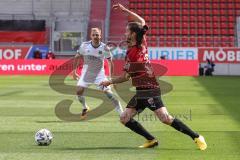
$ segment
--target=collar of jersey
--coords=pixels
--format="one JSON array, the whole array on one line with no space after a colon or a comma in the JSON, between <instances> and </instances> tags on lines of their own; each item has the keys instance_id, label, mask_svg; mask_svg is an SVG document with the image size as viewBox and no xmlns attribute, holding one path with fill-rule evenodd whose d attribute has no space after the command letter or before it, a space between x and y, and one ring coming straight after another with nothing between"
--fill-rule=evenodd
<instances>
[{"instance_id":1,"label":"collar of jersey","mask_svg":"<svg viewBox=\"0 0 240 160\"><path fill-rule=\"evenodd\" d=\"M99 45L100 46L95 47L95 45L94 47L91 40L91 46L96 49L97 48L101 46L101 41Z\"/></svg>"}]
</instances>

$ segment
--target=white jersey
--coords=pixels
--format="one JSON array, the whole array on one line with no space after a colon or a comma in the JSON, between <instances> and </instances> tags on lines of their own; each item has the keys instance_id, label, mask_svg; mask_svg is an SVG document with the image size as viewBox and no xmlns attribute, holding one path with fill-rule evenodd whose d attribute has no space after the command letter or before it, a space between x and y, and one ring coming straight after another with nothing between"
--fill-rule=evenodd
<instances>
[{"instance_id":1,"label":"white jersey","mask_svg":"<svg viewBox=\"0 0 240 160\"><path fill-rule=\"evenodd\" d=\"M92 42L93 41L89 41L87 42L83 42L79 49L79 54L83 56L84 62L82 70L80 80L89 83L96 83L96 80L105 79L104 60L105 58L110 59L108 58L112 58L111 53L109 49L105 44L101 42L98 48L93 47Z\"/></svg>"}]
</instances>

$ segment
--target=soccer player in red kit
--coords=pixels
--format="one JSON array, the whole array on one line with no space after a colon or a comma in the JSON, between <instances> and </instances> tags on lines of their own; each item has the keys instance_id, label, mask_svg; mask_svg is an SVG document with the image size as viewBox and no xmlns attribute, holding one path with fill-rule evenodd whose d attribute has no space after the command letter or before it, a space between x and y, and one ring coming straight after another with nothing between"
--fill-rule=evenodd
<instances>
[{"instance_id":1,"label":"soccer player in red kit","mask_svg":"<svg viewBox=\"0 0 240 160\"><path fill-rule=\"evenodd\" d=\"M186 125L180 120L169 115L167 110L162 101L161 97L161 93L159 85L155 76L149 60L148 61L148 56L146 40L146 33L149 27L145 24L145 20L135 13L130 11L120 4L117 4L112 7L121 11L127 14L131 22L127 25L125 36L127 37L128 48L125 60L124 73L122 76L116 78L109 81L103 81L100 85L107 86L113 84L121 83L127 81L131 78L132 80L132 84L136 89L136 93L134 97L130 100L124 112L121 114L120 119L121 123L136 133L146 138L148 140L142 145L138 147L143 148L148 148L153 147L158 145L157 139L146 130L140 123L133 119L133 118L137 113L141 113L146 107L153 111L156 115L162 122L191 137L195 142L200 150L205 150L207 147L204 137L193 131Z\"/></svg>"}]
</instances>

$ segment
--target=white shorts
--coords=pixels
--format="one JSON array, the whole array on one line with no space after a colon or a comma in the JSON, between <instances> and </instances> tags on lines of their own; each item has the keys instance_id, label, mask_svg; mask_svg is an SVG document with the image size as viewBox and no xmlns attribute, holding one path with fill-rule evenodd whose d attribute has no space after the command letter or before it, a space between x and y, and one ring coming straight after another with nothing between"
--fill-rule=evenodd
<instances>
[{"instance_id":1,"label":"white shorts","mask_svg":"<svg viewBox=\"0 0 240 160\"><path fill-rule=\"evenodd\" d=\"M87 88L91 85L96 85L97 89L102 90L100 91L104 91L111 90L111 87L110 86L104 87L99 85L101 82L109 80L104 76L105 77L97 77L95 81L93 83L91 82L85 82L83 78L83 76L81 76L78 81L77 86L84 87L82 88Z\"/></svg>"}]
</instances>

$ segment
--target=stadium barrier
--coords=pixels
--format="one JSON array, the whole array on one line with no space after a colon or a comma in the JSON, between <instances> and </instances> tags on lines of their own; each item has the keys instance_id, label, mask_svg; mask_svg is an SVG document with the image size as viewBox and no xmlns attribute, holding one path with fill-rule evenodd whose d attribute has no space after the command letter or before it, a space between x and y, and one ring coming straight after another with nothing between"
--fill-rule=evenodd
<instances>
[{"instance_id":1,"label":"stadium barrier","mask_svg":"<svg viewBox=\"0 0 240 160\"><path fill-rule=\"evenodd\" d=\"M149 59L153 61L157 61L163 59L167 59L168 61L173 60L173 61L177 60L177 61L181 60L186 61L193 61L197 60L204 67L208 58L216 64L215 68L214 75L240 75L240 48L203 48L205 47L199 48L191 48L185 47L187 48L165 47L149 47L148 49L149 55ZM0 64L3 64L4 60L32 59L33 59L33 54L35 50L39 49L44 57L48 51L48 46L29 45L11 46L4 45L0 47ZM113 49L112 48L113 57L117 60L124 59L126 52L127 51L118 47ZM178 72L179 72L178 67L180 66L177 66L178 62L173 62L177 65L170 70L168 75L184 75L182 73L177 74L172 72L173 68ZM189 75L189 72L186 72L185 76L186 75ZM195 73L191 75L197 75ZM187 66L190 68L192 66ZM47 72L47 74L49 73L51 72Z\"/></svg>"},{"instance_id":2,"label":"stadium barrier","mask_svg":"<svg viewBox=\"0 0 240 160\"><path fill-rule=\"evenodd\" d=\"M70 75L73 70L73 60L66 59L64 60L26 60L22 59L22 60L18 59L20 60L1 60L0 67L0 75L50 75L54 73L59 74L68 75L69 73ZM181 60L177 61L165 60L160 61L156 60L153 60L152 63L153 68L155 73L155 75L160 76L164 75L169 76L197 76L198 74L198 65L199 65L197 60ZM123 70L124 61L122 60L114 60L115 70L114 75L118 75L122 74ZM109 72L107 61L105 61L104 65L106 72L107 76ZM79 75L81 72L81 68L79 68L78 71ZM59 72L54 72L57 70Z\"/></svg>"}]
</instances>

